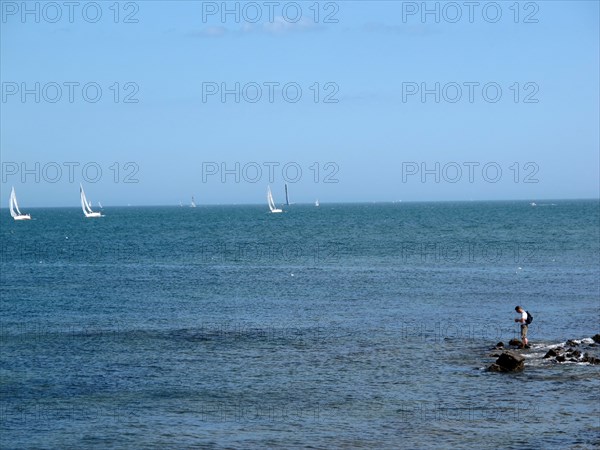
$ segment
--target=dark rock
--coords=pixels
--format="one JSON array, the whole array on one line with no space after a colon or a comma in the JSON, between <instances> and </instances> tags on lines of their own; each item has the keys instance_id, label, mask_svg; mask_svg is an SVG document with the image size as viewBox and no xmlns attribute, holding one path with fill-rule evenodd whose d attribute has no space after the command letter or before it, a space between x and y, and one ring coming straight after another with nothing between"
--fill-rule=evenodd
<instances>
[{"instance_id":1,"label":"dark rock","mask_svg":"<svg viewBox=\"0 0 600 450\"><path fill-rule=\"evenodd\" d=\"M591 343L587 345L590 347L595 347L599 345L595 343Z\"/></svg>"},{"instance_id":2,"label":"dark rock","mask_svg":"<svg viewBox=\"0 0 600 450\"><path fill-rule=\"evenodd\" d=\"M581 352L578 350L574 350L571 355L573 355L571 356L577 358L581 357Z\"/></svg>"},{"instance_id":3,"label":"dark rock","mask_svg":"<svg viewBox=\"0 0 600 450\"><path fill-rule=\"evenodd\" d=\"M574 358L569 358L569 361L574 362L578 362L578 359Z\"/></svg>"},{"instance_id":4,"label":"dark rock","mask_svg":"<svg viewBox=\"0 0 600 450\"><path fill-rule=\"evenodd\" d=\"M500 348L504 347L504 343L501 341L496 344L496 348Z\"/></svg>"},{"instance_id":5,"label":"dark rock","mask_svg":"<svg viewBox=\"0 0 600 450\"><path fill-rule=\"evenodd\" d=\"M597 334L592 337L592 338L596 343L600 343L600 334Z\"/></svg>"},{"instance_id":6,"label":"dark rock","mask_svg":"<svg viewBox=\"0 0 600 450\"><path fill-rule=\"evenodd\" d=\"M579 345L579 343L574 340L567 340L566 343L566 345L571 346L569 347L574 347Z\"/></svg>"},{"instance_id":7,"label":"dark rock","mask_svg":"<svg viewBox=\"0 0 600 450\"><path fill-rule=\"evenodd\" d=\"M521 355L513 351L505 350L507 351L503 351L494 364L491 365L488 369L488 371L501 372L511 372L520 371L524 369L524 364L525 358Z\"/></svg>"},{"instance_id":8,"label":"dark rock","mask_svg":"<svg viewBox=\"0 0 600 450\"><path fill-rule=\"evenodd\" d=\"M493 352L488 355L491 357L499 357L501 354L501 352Z\"/></svg>"},{"instance_id":9,"label":"dark rock","mask_svg":"<svg viewBox=\"0 0 600 450\"><path fill-rule=\"evenodd\" d=\"M558 356L558 354L554 349L550 349L545 355L544 358L547 358L554 357Z\"/></svg>"},{"instance_id":10,"label":"dark rock","mask_svg":"<svg viewBox=\"0 0 600 450\"><path fill-rule=\"evenodd\" d=\"M487 371L494 372L502 372L504 371L502 367L501 367L497 364L493 363L495 364L490 365L487 369Z\"/></svg>"},{"instance_id":11,"label":"dark rock","mask_svg":"<svg viewBox=\"0 0 600 450\"><path fill-rule=\"evenodd\" d=\"M521 346L522 344L520 340L518 339L514 339L514 338L510 340L509 343L510 346Z\"/></svg>"},{"instance_id":12,"label":"dark rock","mask_svg":"<svg viewBox=\"0 0 600 450\"><path fill-rule=\"evenodd\" d=\"M582 362L586 362L592 364L600 364L600 359L593 356L591 356L587 353L585 353L582 358L581 361Z\"/></svg>"},{"instance_id":13,"label":"dark rock","mask_svg":"<svg viewBox=\"0 0 600 450\"><path fill-rule=\"evenodd\" d=\"M556 357L556 361L559 362L565 362L566 360L565 356L563 355L559 355Z\"/></svg>"}]
</instances>

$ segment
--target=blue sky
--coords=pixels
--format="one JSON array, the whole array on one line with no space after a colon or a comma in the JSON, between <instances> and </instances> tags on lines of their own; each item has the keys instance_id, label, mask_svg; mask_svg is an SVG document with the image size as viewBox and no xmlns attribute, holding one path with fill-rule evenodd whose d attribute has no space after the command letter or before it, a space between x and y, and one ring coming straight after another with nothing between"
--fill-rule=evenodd
<instances>
[{"instance_id":1,"label":"blue sky","mask_svg":"<svg viewBox=\"0 0 600 450\"><path fill-rule=\"evenodd\" d=\"M470 13L464 2L427 2L427 7L440 13L421 16L421 2L319 2L316 18L314 2L279 2L270 15L268 2L228 2L228 7L241 13L221 16L221 2L120 2L118 18L112 2L81 2L72 12L63 3L27 2L31 14L22 15L22 2L2 2L0 75L2 80L0 143L2 166L2 205L7 204L10 186L15 185L21 206L79 206L78 185L83 182L89 197L106 205L188 203L192 194L200 204L265 202L266 184L271 184L277 201L283 201L283 185L288 180L293 202L408 201L585 198L599 197L599 2L519 2L483 2ZM221 96L222 87L239 93L239 103L233 93ZM299 87L303 95L292 102ZM99 86L102 95L92 103ZM263 16L254 24L256 11ZM259 86L263 95L256 101Z\"/></svg>"}]
</instances>

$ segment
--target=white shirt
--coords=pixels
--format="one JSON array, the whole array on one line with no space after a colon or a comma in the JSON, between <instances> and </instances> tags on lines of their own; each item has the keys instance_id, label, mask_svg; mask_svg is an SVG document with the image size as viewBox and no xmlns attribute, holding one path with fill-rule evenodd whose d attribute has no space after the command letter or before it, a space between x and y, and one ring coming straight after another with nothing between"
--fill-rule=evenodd
<instances>
[{"instance_id":1,"label":"white shirt","mask_svg":"<svg viewBox=\"0 0 600 450\"><path fill-rule=\"evenodd\" d=\"M521 314L521 320L522 320L521 324L524 325L526 324L526 321L528 317L528 314L524 310Z\"/></svg>"}]
</instances>

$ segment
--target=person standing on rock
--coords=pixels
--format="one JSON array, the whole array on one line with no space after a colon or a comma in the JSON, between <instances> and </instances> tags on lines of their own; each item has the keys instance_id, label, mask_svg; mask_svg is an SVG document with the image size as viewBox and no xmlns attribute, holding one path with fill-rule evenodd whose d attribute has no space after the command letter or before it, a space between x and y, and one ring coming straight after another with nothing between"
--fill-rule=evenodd
<instances>
[{"instance_id":1,"label":"person standing on rock","mask_svg":"<svg viewBox=\"0 0 600 450\"><path fill-rule=\"evenodd\" d=\"M521 316L513 320L521 324L521 348L525 348L528 344L527 334L528 328L527 322L528 316L527 312L520 306L516 306L515 311Z\"/></svg>"}]
</instances>

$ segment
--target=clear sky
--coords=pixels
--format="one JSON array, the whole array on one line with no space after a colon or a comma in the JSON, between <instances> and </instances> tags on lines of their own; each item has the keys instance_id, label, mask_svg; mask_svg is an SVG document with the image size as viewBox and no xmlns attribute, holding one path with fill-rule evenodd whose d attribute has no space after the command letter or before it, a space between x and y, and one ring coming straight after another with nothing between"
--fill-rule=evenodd
<instances>
[{"instance_id":1,"label":"clear sky","mask_svg":"<svg viewBox=\"0 0 600 450\"><path fill-rule=\"evenodd\" d=\"M292 202L404 201L591 198L599 196L599 3L595 1L485 2L426 2L401 2L351 1L329 2L228 2L225 16L222 2L168 1L110 2L2 2L0 75L2 82L0 143L2 166L2 206L7 206L10 188L14 184L23 211L29 206L79 206L78 185L83 181L88 197L105 205L180 204L194 195L198 204L266 202L266 187L271 184L277 203L283 202L283 184L288 181Z\"/></svg>"}]
</instances>

